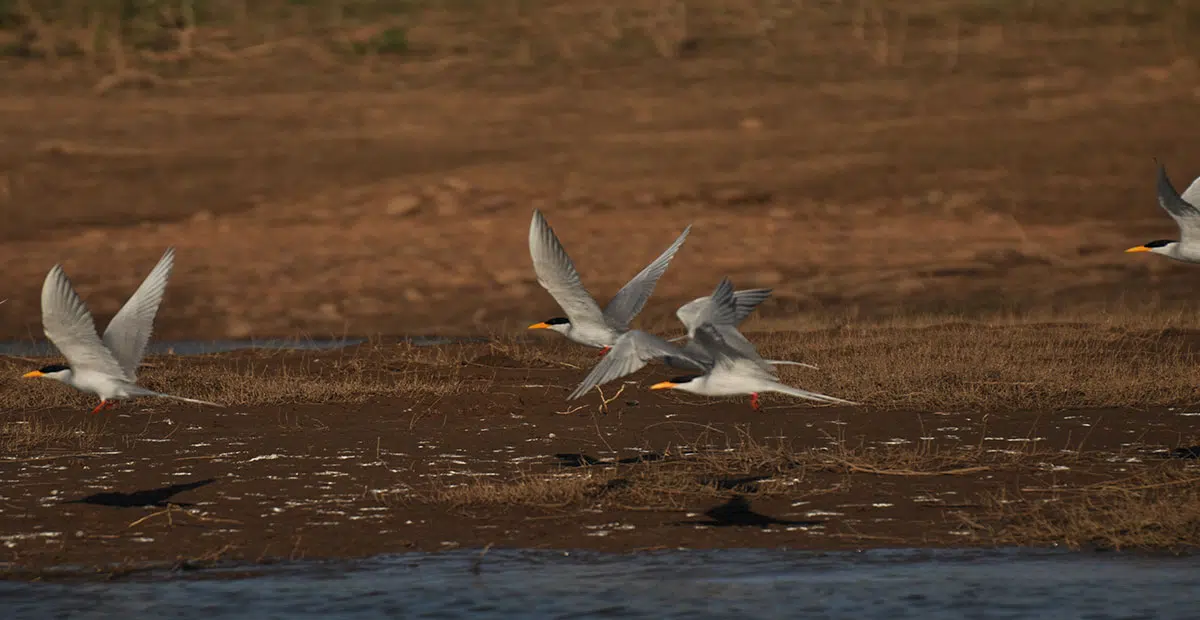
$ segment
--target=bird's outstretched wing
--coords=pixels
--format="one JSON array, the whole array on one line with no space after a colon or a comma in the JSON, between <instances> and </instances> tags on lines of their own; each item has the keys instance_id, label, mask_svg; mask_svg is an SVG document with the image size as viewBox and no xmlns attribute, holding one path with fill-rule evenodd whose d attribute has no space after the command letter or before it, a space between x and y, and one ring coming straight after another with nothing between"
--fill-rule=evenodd
<instances>
[{"instance_id":1,"label":"bird's outstretched wing","mask_svg":"<svg viewBox=\"0 0 1200 620\"><path fill-rule=\"evenodd\" d=\"M124 372L117 360L106 347L97 333L92 316L84 303L78 296L60 265L55 265L48 273L44 282L41 295L42 317L44 333L66 359L69 366L76 372L85 371L97 372L112 377L124 377Z\"/></svg>"},{"instance_id":2,"label":"bird's outstretched wing","mask_svg":"<svg viewBox=\"0 0 1200 620\"><path fill-rule=\"evenodd\" d=\"M153 328L155 317L162 300L169 277L173 267L174 249L168 248L158 263L134 293L108 324L102 338L104 343L112 353L122 368L127 379L135 382L138 368L144 356Z\"/></svg>"},{"instance_id":3,"label":"bird's outstretched wing","mask_svg":"<svg viewBox=\"0 0 1200 620\"><path fill-rule=\"evenodd\" d=\"M711 308L712 301L710 295L692 300L680 307L675 314L687 330L689 335L693 333L696 327L707 319L711 318ZM753 310L771 295L773 289L748 289L733 292L733 298L735 309L733 320L735 326L744 321Z\"/></svg>"},{"instance_id":4,"label":"bird's outstretched wing","mask_svg":"<svg viewBox=\"0 0 1200 620\"><path fill-rule=\"evenodd\" d=\"M567 399L572 400L584 395L594 387L633 373L641 369L654 359L670 357L693 364L699 368L705 367L702 363L691 359L676 346L657 336L638 330L630 330L618 337L612 348L597 364L570 395Z\"/></svg>"},{"instance_id":5,"label":"bird's outstretched wing","mask_svg":"<svg viewBox=\"0 0 1200 620\"><path fill-rule=\"evenodd\" d=\"M1181 231L1181 241L1200 241L1200 209L1186 198L1189 197L1195 200L1200 199L1200 178L1185 190L1186 197L1179 194L1170 181L1164 166L1160 163L1158 167L1157 192L1159 202L1162 207L1175 220Z\"/></svg>"},{"instance_id":6,"label":"bird's outstretched wing","mask_svg":"<svg viewBox=\"0 0 1200 620\"><path fill-rule=\"evenodd\" d=\"M605 318L599 306L583 285L576 269L554 232L539 210L534 209L529 232L529 245L533 266L539 283L556 301L573 324L589 323L603 326Z\"/></svg>"},{"instance_id":7,"label":"bird's outstretched wing","mask_svg":"<svg viewBox=\"0 0 1200 620\"><path fill-rule=\"evenodd\" d=\"M668 248L619 290L603 311L609 326L618 329L627 329L631 321L642 309L653 292L657 282L667 269L671 260L680 248L690 231L690 224Z\"/></svg>"}]
</instances>

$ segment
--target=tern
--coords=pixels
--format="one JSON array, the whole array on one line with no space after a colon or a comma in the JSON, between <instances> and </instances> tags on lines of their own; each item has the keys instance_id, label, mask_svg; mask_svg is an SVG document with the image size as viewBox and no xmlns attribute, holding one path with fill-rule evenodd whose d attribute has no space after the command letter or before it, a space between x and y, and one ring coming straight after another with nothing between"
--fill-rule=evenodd
<instances>
[{"instance_id":1,"label":"tern","mask_svg":"<svg viewBox=\"0 0 1200 620\"><path fill-rule=\"evenodd\" d=\"M620 335L628 331L630 322L641 311L670 262L685 240L690 230L690 224L667 249L620 289L603 311L583 285L574 264L540 211L534 209L529 232L530 253L538 282L556 301L566 315L530 325L528 329L549 329L560 333L573 342L601 349L601 357L610 350Z\"/></svg>"},{"instance_id":2,"label":"tern","mask_svg":"<svg viewBox=\"0 0 1200 620\"><path fill-rule=\"evenodd\" d=\"M714 292L707 310L696 317L697 323L691 341L703 355L697 355L654 335L638 330L627 331L618 338L612 349L569 396L568 400L578 398L593 387L638 371L654 359L675 359L704 370L703 374L679 377L652 385L651 389L675 389L705 396L751 395L751 407L760 410L759 393L774 392L825 403L853 405L858 403L787 386L779 382L773 364L760 357L754 347L731 324L735 316L732 283L725 277Z\"/></svg>"},{"instance_id":3,"label":"tern","mask_svg":"<svg viewBox=\"0 0 1200 620\"><path fill-rule=\"evenodd\" d=\"M1180 240L1154 240L1143 245L1130 248L1124 252L1150 252L1163 255L1175 260L1191 263L1200 263L1200 207L1200 178L1196 179L1181 195L1175 190L1168 177L1164 166L1160 163L1158 168L1157 192L1159 204L1176 222L1180 230Z\"/></svg>"},{"instance_id":4,"label":"tern","mask_svg":"<svg viewBox=\"0 0 1200 620\"><path fill-rule=\"evenodd\" d=\"M164 294L167 281L173 266L174 249L169 247L156 266L109 323L102 337L98 335L91 314L72 286L61 266L56 264L46 276L41 295L43 329L47 337L66 359L67 365L54 364L23 374L25 378L46 378L55 380L100 397L100 403L92 410L93 414L115 406L116 401L143 396L160 397L204 405L223 406L211 402L160 393L136 385L136 373L148 345L154 319Z\"/></svg>"}]
</instances>

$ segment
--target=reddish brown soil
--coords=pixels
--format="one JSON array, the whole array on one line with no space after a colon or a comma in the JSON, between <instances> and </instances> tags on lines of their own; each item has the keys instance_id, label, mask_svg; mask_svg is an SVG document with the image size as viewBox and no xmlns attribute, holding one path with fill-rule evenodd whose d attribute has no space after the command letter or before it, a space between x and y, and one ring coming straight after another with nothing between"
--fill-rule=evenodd
<instances>
[{"instance_id":1,"label":"reddish brown soil","mask_svg":"<svg viewBox=\"0 0 1200 620\"><path fill-rule=\"evenodd\" d=\"M913 546L986 545L1003 543L994 500L1001 496L1035 503L1052 493L1172 465L1158 453L1186 443L1196 427L1191 410L1026 412L999 414L883 411L834 407L816 408L772 398L759 413L742 401L707 402L634 389L599 414L593 398L570 414L561 396L579 373L564 370L474 366L463 371L460 381L493 380L493 392L449 398L401 399L350 406L304 405L216 409L151 402L129 405L95 418L77 409L26 413L24 419L99 429L98 444L69 455L60 450L0 461L0 537L10 572L67 564L105 570L143 562L340 557L399 551L485 546L583 548L619 551L664 547L725 547L756 546L821 549L886 545ZM618 464L611 486L702 453L746 452L751 445L785 447L800 457L792 468L750 464L713 472L708 487L678 481L617 505L603 497L560 505L443 502L458 485L511 483L547 472L575 476L611 474L611 462L579 466L582 461L658 455L650 464ZM748 497L750 511L710 512L740 496ZM833 461L818 464L813 454L827 454ZM942 465L929 464L938 455L949 459Z\"/></svg>"},{"instance_id":2,"label":"reddish brown soil","mask_svg":"<svg viewBox=\"0 0 1200 620\"><path fill-rule=\"evenodd\" d=\"M801 16L804 37L768 55L754 45L705 47L683 59L648 58L503 66L463 59L429 64L387 59L318 63L282 53L172 71L165 87L96 94L91 87L102 74L70 63L7 60L0 98L0 207L8 215L0 234L7 303L0 307L0 338L37 335L37 290L48 267L61 260L97 314L111 315L168 244L181 248L158 328L162 338L337 334L480 333L544 319L558 310L533 279L525 242L531 208L543 207L596 296L607 298L690 222L696 226L646 311L646 318L667 317L678 303L704 293L724 274L741 286L773 286L777 295L760 312L775 317L798 309L865 315L934 311L974 314L1006 310L1193 303L1194 270L1153 256L1121 254L1126 247L1177 233L1154 201L1153 156L1165 161L1181 188L1200 172L1200 163L1186 138L1197 99L1198 65L1165 14L1140 27L1075 13L992 25L963 25L960 54L947 56L951 17L910 28L904 60L882 63L846 29L854 16L831 5Z\"/></svg>"}]
</instances>

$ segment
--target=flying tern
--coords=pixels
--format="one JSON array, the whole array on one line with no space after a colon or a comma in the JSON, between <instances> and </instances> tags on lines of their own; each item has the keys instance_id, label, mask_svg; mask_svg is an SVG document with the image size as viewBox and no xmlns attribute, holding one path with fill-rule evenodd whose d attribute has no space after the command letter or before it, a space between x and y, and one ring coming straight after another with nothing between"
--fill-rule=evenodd
<instances>
[{"instance_id":1,"label":"flying tern","mask_svg":"<svg viewBox=\"0 0 1200 620\"><path fill-rule=\"evenodd\" d=\"M1164 166L1160 163L1158 168L1157 192L1159 204L1176 222L1180 230L1180 240L1155 240L1142 245L1129 248L1124 252L1150 252L1163 255L1182 262L1200 263L1200 205L1200 178L1196 179L1181 195L1175 190L1168 177Z\"/></svg>"},{"instance_id":2,"label":"flying tern","mask_svg":"<svg viewBox=\"0 0 1200 620\"><path fill-rule=\"evenodd\" d=\"M665 251L620 289L603 310L585 288L572 261L540 211L534 209L529 232L530 253L539 284L554 298L566 315L530 325L528 329L549 329L562 334L573 342L601 349L601 355L607 353L620 335L628 331L630 322L641 311L670 262L685 240L690 230L690 224Z\"/></svg>"},{"instance_id":3,"label":"flying tern","mask_svg":"<svg viewBox=\"0 0 1200 620\"><path fill-rule=\"evenodd\" d=\"M152 271L110 322L102 336L98 335L91 314L72 286L61 266L56 264L49 272L43 284L41 296L43 329L47 337L66 359L67 365L54 364L23 374L25 378L41 377L60 381L81 391L97 395L101 400L92 413L113 407L120 400L143 396L155 396L204 405L223 406L211 402L160 393L136 385L136 374L147 347L154 319L164 294L167 281L173 266L174 248L169 248Z\"/></svg>"},{"instance_id":4,"label":"flying tern","mask_svg":"<svg viewBox=\"0 0 1200 620\"><path fill-rule=\"evenodd\" d=\"M653 359L669 358L681 361L703 370L703 374L679 377L652 385L651 389L674 389L709 396L751 395L751 406L756 410L760 409L758 393L775 392L825 403L856 404L851 401L790 387L779 382L772 363L760 357L755 349L731 324L735 316L732 283L725 277L711 296L712 304L696 317L697 322L691 341L703 355L697 355L649 333L638 330L627 331L618 338L612 349L569 396L568 400L578 398L595 386L628 375L646 366Z\"/></svg>"}]
</instances>

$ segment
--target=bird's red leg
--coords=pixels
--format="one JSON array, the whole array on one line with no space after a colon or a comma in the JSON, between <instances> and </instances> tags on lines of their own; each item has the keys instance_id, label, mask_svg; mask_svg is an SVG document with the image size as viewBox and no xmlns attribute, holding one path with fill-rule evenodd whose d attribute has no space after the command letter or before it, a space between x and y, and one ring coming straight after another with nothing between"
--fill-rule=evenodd
<instances>
[{"instance_id":1,"label":"bird's red leg","mask_svg":"<svg viewBox=\"0 0 1200 620\"><path fill-rule=\"evenodd\" d=\"M105 403L104 410L112 409L116 408L118 404L118 401L105 401L106 405Z\"/></svg>"},{"instance_id":2,"label":"bird's red leg","mask_svg":"<svg viewBox=\"0 0 1200 620\"><path fill-rule=\"evenodd\" d=\"M603 357L610 351L612 347L610 346L604 346L600 351L597 357Z\"/></svg>"},{"instance_id":3,"label":"bird's red leg","mask_svg":"<svg viewBox=\"0 0 1200 620\"><path fill-rule=\"evenodd\" d=\"M751 393L751 401L750 403L753 410L758 411L762 409L759 402L759 393Z\"/></svg>"},{"instance_id":4,"label":"bird's red leg","mask_svg":"<svg viewBox=\"0 0 1200 620\"><path fill-rule=\"evenodd\" d=\"M108 401L104 400L100 400L102 401L90 412L94 415L107 408L108 408Z\"/></svg>"}]
</instances>

